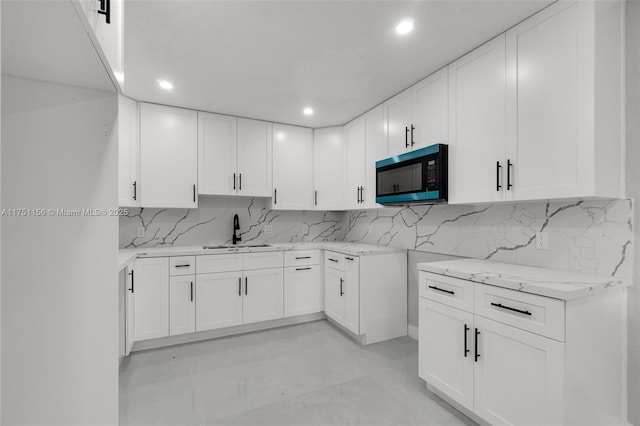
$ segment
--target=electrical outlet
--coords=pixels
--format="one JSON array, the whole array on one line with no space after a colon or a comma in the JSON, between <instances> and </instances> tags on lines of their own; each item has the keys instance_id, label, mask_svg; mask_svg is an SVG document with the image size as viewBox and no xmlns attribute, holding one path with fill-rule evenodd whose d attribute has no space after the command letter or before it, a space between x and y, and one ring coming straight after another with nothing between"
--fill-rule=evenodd
<instances>
[{"instance_id":1,"label":"electrical outlet","mask_svg":"<svg viewBox=\"0 0 640 426\"><path fill-rule=\"evenodd\" d=\"M273 232L273 226L271 225L265 225L264 228L264 233L267 234L272 234Z\"/></svg>"},{"instance_id":2,"label":"electrical outlet","mask_svg":"<svg viewBox=\"0 0 640 426\"><path fill-rule=\"evenodd\" d=\"M309 226L307 224L303 224L302 227L302 234L304 235L308 235L309 233Z\"/></svg>"},{"instance_id":3,"label":"electrical outlet","mask_svg":"<svg viewBox=\"0 0 640 426\"><path fill-rule=\"evenodd\" d=\"M138 227L137 230L137 237L141 237L140 238L144 237L145 233L145 228L143 227Z\"/></svg>"},{"instance_id":4,"label":"electrical outlet","mask_svg":"<svg viewBox=\"0 0 640 426\"><path fill-rule=\"evenodd\" d=\"M537 232L536 235L536 247L537 249L546 250L548 249L548 242L549 244L548 237L548 232Z\"/></svg>"}]
</instances>

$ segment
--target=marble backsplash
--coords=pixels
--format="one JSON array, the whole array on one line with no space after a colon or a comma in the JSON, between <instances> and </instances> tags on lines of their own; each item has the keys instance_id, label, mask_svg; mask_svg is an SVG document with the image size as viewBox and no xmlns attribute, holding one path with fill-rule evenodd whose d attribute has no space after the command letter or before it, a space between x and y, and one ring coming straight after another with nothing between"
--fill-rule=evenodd
<instances>
[{"instance_id":1,"label":"marble backsplash","mask_svg":"<svg viewBox=\"0 0 640 426\"><path fill-rule=\"evenodd\" d=\"M344 233L343 227L344 213L312 211L277 211L268 209L264 198L200 197L198 209L170 209L128 208L129 214L120 218L120 248L176 246L193 246L209 244L224 244L232 242L233 219L234 213L239 215L241 243L263 243L342 240ZM137 237L139 228L144 228L144 237ZM272 230L271 234L266 232L268 225Z\"/></svg>"},{"instance_id":2,"label":"marble backsplash","mask_svg":"<svg viewBox=\"0 0 640 426\"><path fill-rule=\"evenodd\" d=\"M233 215L239 214L242 243L265 243L309 241L355 241L434 253L483 259L625 278L631 278L632 240L632 206L630 200L583 200L560 202L538 202L511 204L413 206L344 212L276 211L268 209L265 198L200 197L198 209L129 209L129 214L120 218L120 248L216 244L231 242ZM548 232L549 250L535 249L536 231ZM137 237L138 228L144 228L144 237ZM266 233L266 225L272 226L272 233Z\"/></svg>"},{"instance_id":3,"label":"marble backsplash","mask_svg":"<svg viewBox=\"0 0 640 426\"><path fill-rule=\"evenodd\" d=\"M435 253L492 260L510 263L618 277L631 279L632 249L632 209L631 200L578 200L563 202L537 202L510 204L412 206L400 208L355 211L347 212L344 240L396 247ZM538 231L548 232L548 250L536 249L535 238Z\"/></svg>"}]
</instances>

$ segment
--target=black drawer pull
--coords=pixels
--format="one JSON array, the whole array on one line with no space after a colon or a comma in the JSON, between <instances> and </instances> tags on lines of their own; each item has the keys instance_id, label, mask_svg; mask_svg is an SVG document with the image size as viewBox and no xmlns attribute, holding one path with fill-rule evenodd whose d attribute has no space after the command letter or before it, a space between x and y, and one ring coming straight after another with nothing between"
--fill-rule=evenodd
<instances>
[{"instance_id":1,"label":"black drawer pull","mask_svg":"<svg viewBox=\"0 0 640 426\"><path fill-rule=\"evenodd\" d=\"M495 306L499 308L515 312L526 315L531 316L532 314L531 312L505 306L499 303L491 303L492 306Z\"/></svg>"},{"instance_id":2,"label":"black drawer pull","mask_svg":"<svg viewBox=\"0 0 640 426\"><path fill-rule=\"evenodd\" d=\"M347 257L345 255L345 259L348 260L353 261L354 259L355 258Z\"/></svg>"},{"instance_id":3,"label":"black drawer pull","mask_svg":"<svg viewBox=\"0 0 640 426\"><path fill-rule=\"evenodd\" d=\"M334 262L336 262L337 264L338 260L331 258L330 258L327 260Z\"/></svg>"},{"instance_id":4,"label":"black drawer pull","mask_svg":"<svg viewBox=\"0 0 640 426\"><path fill-rule=\"evenodd\" d=\"M309 267L304 267L306 268L296 268L297 271L307 270L311 270L313 268Z\"/></svg>"},{"instance_id":5,"label":"black drawer pull","mask_svg":"<svg viewBox=\"0 0 640 426\"><path fill-rule=\"evenodd\" d=\"M175 268L190 267L190 264L182 264L180 265L175 265Z\"/></svg>"},{"instance_id":6,"label":"black drawer pull","mask_svg":"<svg viewBox=\"0 0 640 426\"><path fill-rule=\"evenodd\" d=\"M468 348L468 332L470 329L467 324L464 324L464 357L466 358L468 353L471 351Z\"/></svg>"},{"instance_id":7,"label":"black drawer pull","mask_svg":"<svg viewBox=\"0 0 640 426\"><path fill-rule=\"evenodd\" d=\"M435 286L429 286L427 287L441 292L442 292L454 295L456 293L453 291L447 290L439 288Z\"/></svg>"},{"instance_id":8,"label":"black drawer pull","mask_svg":"<svg viewBox=\"0 0 640 426\"><path fill-rule=\"evenodd\" d=\"M294 258L297 260L304 259L311 259L311 256L304 256L302 257L298 257Z\"/></svg>"}]
</instances>

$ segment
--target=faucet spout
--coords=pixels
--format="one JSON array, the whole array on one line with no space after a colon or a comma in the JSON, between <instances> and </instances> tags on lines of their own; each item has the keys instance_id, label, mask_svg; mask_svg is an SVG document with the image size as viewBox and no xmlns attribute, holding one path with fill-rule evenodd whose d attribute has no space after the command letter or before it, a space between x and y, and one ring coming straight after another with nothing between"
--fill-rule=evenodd
<instances>
[{"instance_id":1,"label":"faucet spout","mask_svg":"<svg viewBox=\"0 0 640 426\"><path fill-rule=\"evenodd\" d=\"M236 232L240 230L239 219L238 214L235 214L233 220L233 229L232 242L234 245L238 243L237 242L241 241L241 236L237 235Z\"/></svg>"}]
</instances>

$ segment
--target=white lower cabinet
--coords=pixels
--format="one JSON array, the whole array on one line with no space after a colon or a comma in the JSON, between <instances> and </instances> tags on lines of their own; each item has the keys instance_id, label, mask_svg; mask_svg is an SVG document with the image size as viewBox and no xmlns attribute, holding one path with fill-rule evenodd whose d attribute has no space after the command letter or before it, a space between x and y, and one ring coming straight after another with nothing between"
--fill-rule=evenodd
<instances>
[{"instance_id":1,"label":"white lower cabinet","mask_svg":"<svg viewBox=\"0 0 640 426\"><path fill-rule=\"evenodd\" d=\"M622 290L612 291L607 295L596 295L573 301L566 301L419 271L419 376L426 381L428 386L469 414L493 425L573 425L624 424L625 411L622 367L623 316L616 311L625 305ZM475 303L468 303L470 297Z\"/></svg>"},{"instance_id":2,"label":"white lower cabinet","mask_svg":"<svg viewBox=\"0 0 640 426\"><path fill-rule=\"evenodd\" d=\"M244 324L252 323L283 318L283 268L272 268L274 269L253 270L244 272L243 319Z\"/></svg>"},{"instance_id":3,"label":"white lower cabinet","mask_svg":"<svg viewBox=\"0 0 640 426\"><path fill-rule=\"evenodd\" d=\"M324 301L325 307L325 314L339 324L346 324L346 300L343 289L345 278L345 272L326 265L325 272Z\"/></svg>"},{"instance_id":4,"label":"white lower cabinet","mask_svg":"<svg viewBox=\"0 0 640 426\"><path fill-rule=\"evenodd\" d=\"M135 280L134 284L135 304L135 313L134 324L136 341L154 338L165 337L169 335L169 258L165 257L137 259L135 263Z\"/></svg>"},{"instance_id":5,"label":"white lower cabinet","mask_svg":"<svg viewBox=\"0 0 640 426\"><path fill-rule=\"evenodd\" d=\"M184 276L173 276L170 278L169 291L169 320L169 336L195 332L195 275L186 275Z\"/></svg>"},{"instance_id":6,"label":"white lower cabinet","mask_svg":"<svg viewBox=\"0 0 640 426\"><path fill-rule=\"evenodd\" d=\"M135 286L135 271L127 266L125 278L126 281L125 288L125 355L129 355L135 340Z\"/></svg>"},{"instance_id":7,"label":"white lower cabinet","mask_svg":"<svg viewBox=\"0 0 640 426\"><path fill-rule=\"evenodd\" d=\"M196 291L198 296L196 299L196 331L203 331L238 325L242 324L242 277L240 272L219 272L221 273L198 274L196 277Z\"/></svg>"},{"instance_id":8,"label":"white lower cabinet","mask_svg":"<svg viewBox=\"0 0 640 426\"><path fill-rule=\"evenodd\" d=\"M323 289L320 271L320 265L316 265L289 267L284 268L284 317L288 317L319 312L323 311Z\"/></svg>"}]
</instances>

